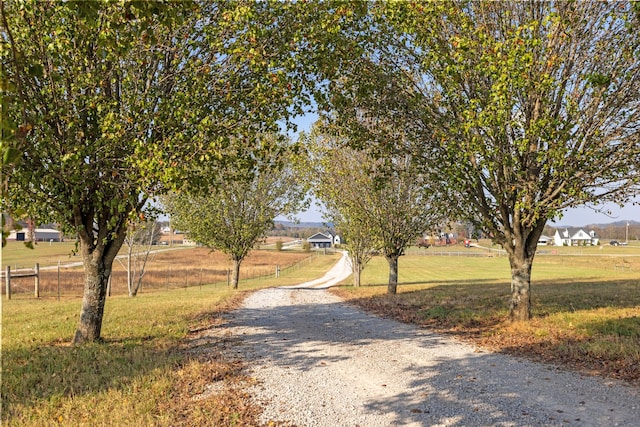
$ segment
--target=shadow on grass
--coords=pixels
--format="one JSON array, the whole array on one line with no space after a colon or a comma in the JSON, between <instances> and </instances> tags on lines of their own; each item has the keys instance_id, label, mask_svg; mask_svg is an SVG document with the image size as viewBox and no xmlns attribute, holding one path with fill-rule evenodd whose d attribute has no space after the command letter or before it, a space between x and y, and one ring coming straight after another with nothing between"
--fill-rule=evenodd
<instances>
[{"instance_id":1,"label":"shadow on grass","mask_svg":"<svg viewBox=\"0 0 640 427\"><path fill-rule=\"evenodd\" d=\"M356 294L339 293L361 306L368 306L367 301L371 301L377 306L383 305L408 304L417 309L427 309L431 307L447 307L455 309L479 311L489 316L494 311L494 315L502 316L510 297L510 283L487 279L481 280L470 279L466 280L403 282L398 284L399 293L392 295L384 293L358 298ZM560 279L551 282L547 281L533 282L531 286L532 303L534 316L546 316L559 312L571 312L609 307L623 308L640 306L640 280L603 280L599 278L578 280ZM362 288L386 288L388 284L364 284ZM424 287L424 289L403 290L403 286ZM343 289L355 289L350 286Z\"/></svg>"},{"instance_id":2,"label":"shadow on grass","mask_svg":"<svg viewBox=\"0 0 640 427\"><path fill-rule=\"evenodd\" d=\"M175 349L159 349L152 337L140 337L74 346L53 343L49 345L34 347L23 346L8 350L3 349L3 366L2 397L9 410L14 405L29 407L43 401L50 401L54 398L69 397L85 394L96 394L112 388L123 389L131 386L133 382L155 370L174 365L181 359Z\"/></svg>"},{"instance_id":3,"label":"shadow on grass","mask_svg":"<svg viewBox=\"0 0 640 427\"><path fill-rule=\"evenodd\" d=\"M599 320L590 320L574 316L566 329L554 327L542 323L533 328L523 328L517 332L500 337L496 349L503 353L516 355L577 371L606 378L622 380L636 386L640 386L640 318L636 316ZM580 331L577 333L570 333L572 329Z\"/></svg>"},{"instance_id":4,"label":"shadow on grass","mask_svg":"<svg viewBox=\"0 0 640 427\"><path fill-rule=\"evenodd\" d=\"M466 283L424 284L424 289L413 289L393 295L382 293L371 296L358 297L357 292L338 292L351 303L382 316L422 326L471 340L496 351L523 356L600 375L604 377L623 379L635 384L640 383L640 296L638 280L607 280L593 278L579 281L569 280L540 281L531 284L533 321L520 324L509 323L508 309L510 288L508 283Z\"/></svg>"},{"instance_id":5,"label":"shadow on grass","mask_svg":"<svg viewBox=\"0 0 640 427\"><path fill-rule=\"evenodd\" d=\"M458 279L454 280L433 280L421 281L403 282L399 282L398 286L400 290L402 286L423 285L427 286L436 285L472 285L493 284L497 283L495 279L465 279L463 280ZM362 288L381 287L387 287L389 283L371 283L361 285Z\"/></svg>"},{"instance_id":6,"label":"shadow on grass","mask_svg":"<svg viewBox=\"0 0 640 427\"><path fill-rule=\"evenodd\" d=\"M228 362L221 358L215 340L194 350L192 344L200 331L220 323L222 313L234 307L243 298L240 292L211 302L212 307L202 306L203 311L187 310L183 313L163 313L164 304L137 306L138 301L127 299L122 302L137 304L130 307L123 304L124 308L138 311L139 315L128 318L109 319L115 324L104 341L73 346L66 340L47 341L30 338L39 326L26 325L21 336L3 348L2 422L19 425L49 425L59 419L68 425L211 425L231 425L226 419L236 418L251 424L253 409L226 389L215 393L214 398L203 398L193 405L193 398L204 392L209 383L220 381L231 383L244 380L237 364ZM149 329L146 319L161 322ZM181 337L184 332L181 325L188 327L188 335ZM125 326L117 322L134 322ZM198 421L206 415L207 422Z\"/></svg>"}]
</instances>

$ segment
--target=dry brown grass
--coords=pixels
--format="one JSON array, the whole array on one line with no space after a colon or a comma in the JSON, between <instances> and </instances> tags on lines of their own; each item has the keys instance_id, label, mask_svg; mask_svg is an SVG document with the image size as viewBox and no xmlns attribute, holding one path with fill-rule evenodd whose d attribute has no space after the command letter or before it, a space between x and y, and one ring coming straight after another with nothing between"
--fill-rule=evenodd
<instances>
[{"instance_id":1,"label":"dry brown grass","mask_svg":"<svg viewBox=\"0 0 640 427\"><path fill-rule=\"evenodd\" d=\"M227 256L219 252L212 252L206 248L187 248L151 254L147 263L141 292L215 284L226 287L229 272L232 265ZM282 269L290 267L309 257L311 254L299 252L255 250L241 264L240 278L242 287L242 280L259 277L268 277L275 274L276 264ZM40 270L40 297L56 297L58 293L58 282L60 286L61 297L77 297L82 295L84 275L82 267L61 268L59 281L57 268ZM128 293L125 267L120 261L114 262L111 289L111 295L123 295ZM16 297L34 295L34 278L13 278L12 282L12 294Z\"/></svg>"}]
</instances>

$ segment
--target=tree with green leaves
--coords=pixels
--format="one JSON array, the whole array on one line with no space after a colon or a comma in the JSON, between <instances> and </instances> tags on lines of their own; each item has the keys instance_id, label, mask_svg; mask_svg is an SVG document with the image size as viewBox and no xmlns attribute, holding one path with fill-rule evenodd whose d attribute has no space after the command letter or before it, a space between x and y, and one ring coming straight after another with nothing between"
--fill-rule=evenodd
<instances>
[{"instance_id":1,"label":"tree with green leaves","mask_svg":"<svg viewBox=\"0 0 640 427\"><path fill-rule=\"evenodd\" d=\"M425 175L416 172L410 155L389 155L382 159L363 149L358 150L348 147L348 141L338 128L316 126L307 140L314 179L314 190L317 196L327 207L328 213L345 238L353 262L354 285L359 286L361 272L369 259L372 248L381 250L389 265L388 293L396 294L398 282L398 261L408 247L437 221L440 213L433 209L433 195ZM402 131L387 131L387 144L397 145L402 143ZM382 123L378 122L375 126L382 128Z\"/></svg>"},{"instance_id":2,"label":"tree with green leaves","mask_svg":"<svg viewBox=\"0 0 640 427\"><path fill-rule=\"evenodd\" d=\"M8 77L13 81L20 102L13 114L29 129L21 146L22 157L9 178L10 201L38 217L50 219L77 233L85 271L85 286L81 315L74 343L99 340L107 286L113 262L124 241L129 217L141 212L150 191L144 187L143 175L137 163L147 146L172 136L163 128L172 117L168 104L176 93L179 76L178 63L182 61L182 51L188 49L183 40L189 29L190 8L165 6L157 10L147 10L145 4L122 10L120 5L76 2L11 2L2 5L3 32L10 45L10 62L6 65Z\"/></svg>"},{"instance_id":3,"label":"tree with green leaves","mask_svg":"<svg viewBox=\"0 0 640 427\"><path fill-rule=\"evenodd\" d=\"M0 186L0 226L2 230L2 247L6 246L8 237L12 230L19 231L22 225L16 220L25 218L28 214L24 209L12 207L6 203L9 194L8 190L9 176L20 160L21 153L18 147L24 144L24 139L28 128L24 125L20 126L18 121L8 113L16 109L19 103L16 93L16 88L9 78L4 60L0 68ZM3 39L0 43L0 58L6 58L10 57L9 43ZM24 241L27 247L33 248L33 241Z\"/></svg>"},{"instance_id":4,"label":"tree with green leaves","mask_svg":"<svg viewBox=\"0 0 640 427\"><path fill-rule=\"evenodd\" d=\"M396 293L398 281L398 261L406 249L435 224L439 221L440 215L439 210L435 209L434 194L427 175L416 172L413 161L409 155L391 158L387 157L381 171L372 170L373 191L365 202L370 210L370 219L382 252L389 265L389 278L387 291L390 295Z\"/></svg>"},{"instance_id":5,"label":"tree with green leaves","mask_svg":"<svg viewBox=\"0 0 640 427\"><path fill-rule=\"evenodd\" d=\"M302 135L301 139L308 152L306 172L315 195L324 205L325 215L339 232L343 240L350 259L354 286L359 287L361 283L361 274L366 265L370 261L372 252L378 244L368 219L369 211L364 205L363 190L371 187L372 183L366 164L366 154L339 146L335 143L336 139L322 132L320 124L316 123L309 134Z\"/></svg>"},{"instance_id":6,"label":"tree with green leaves","mask_svg":"<svg viewBox=\"0 0 640 427\"><path fill-rule=\"evenodd\" d=\"M3 91L8 88L16 102L3 103L2 123L14 123L19 134L7 151L3 132L3 170L7 191L3 203L15 212L20 208L33 217L57 223L78 236L85 272L85 287L80 318L74 343L100 340L107 285L114 259L125 239L128 223L142 214L149 199L187 180L197 187L206 181L203 176L191 174L194 164L220 165L239 164L239 170L261 156L266 147L256 147L255 153L242 152L242 158L221 154L230 141L260 132L277 132L304 97L298 62L292 60L291 50L301 51L294 36L304 30L300 13L278 14L290 5L264 2L123 2L43 1L1 2Z\"/></svg>"},{"instance_id":7,"label":"tree with green leaves","mask_svg":"<svg viewBox=\"0 0 640 427\"><path fill-rule=\"evenodd\" d=\"M187 186L161 198L164 208L171 218L172 225L186 233L191 240L215 250L219 250L228 255L233 262L232 281L233 290L238 288L240 268L242 261L273 226L274 219L280 215L291 215L297 212L304 206L307 186L301 183L292 162L294 154L286 147L278 147L272 153L272 157L267 156L254 164L240 175L234 166L223 172L211 171L209 188L204 191ZM256 139L255 144L262 145L265 139L275 139L272 137L262 137ZM237 149L251 151L245 140Z\"/></svg>"},{"instance_id":8,"label":"tree with green leaves","mask_svg":"<svg viewBox=\"0 0 640 427\"><path fill-rule=\"evenodd\" d=\"M468 220L507 250L512 273L510 313L513 319L531 318L531 274L537 243L547 221L561 215L563 209L586 204L596 205L609 201L623 203L638 191L640 156L640 43L638 18L629 2L530 2L450 1L446 2L372 3L369 18L377 23L363 40L364 52L356 67L344 68L335 95L335 108L344 119L366 116L371 121L383 119L403 128L408 134L406 150L421 161L416 165L433 176L431 182L442 182L442 200L450 205L451 215ZM382 155L390 150L382 143L377 145Z\"/></svg>"}]
</instances>

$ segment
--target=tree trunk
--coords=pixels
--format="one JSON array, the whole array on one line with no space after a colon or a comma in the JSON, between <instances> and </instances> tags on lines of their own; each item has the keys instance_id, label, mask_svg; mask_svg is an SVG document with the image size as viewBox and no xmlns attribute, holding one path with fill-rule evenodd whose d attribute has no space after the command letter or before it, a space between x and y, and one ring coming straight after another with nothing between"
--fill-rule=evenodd
<instances>
[{"instance_id":1,"label":"tree trunk","mask_svg":"<svg viewBox=\"0 0 640 427\"><path fill-rule=\"evenodd\" d=\"M92 252L87 252L83 251L83 257L85 272L85 282L82 306L79 324L74 337L73 343L78 344L100 340L101 329L108 283L113 261L107 263L104 255L96 250Z\"/></svg>"},{"instance_id":2,"label":"tree trunk","mask_svg":"<svg viewBox=\"0 0 640 427\"><path fill-rule=\"evenodd\" d=\"M240 266L242 259L233 259L234 265L233 263L232 280L232 288L234 289L238 289L239 279L240 270Z\"/></svg>"},{"instance_id":3,"label":"tree trunk","mask_svg":"<svg viewBox=\"0 0 640 427\"><path fill-rule=\"evenodd\" d=\"M136 295L137 291L133 289L133 282L132 259L132 251L133 243L128 245L127 262L127 283L129 296L132 297Z\"/></svg>"},{"instance_id":4,"label":"tree trunk","mask_svg":"<svg viewBox=\"0 0 640 427\"><path fill-rule=\"evenodd\" d=\"M399 255L387 255L386 259L389 265L389 277L387 293L390 294L396 294L398 281L398 261Z\"/></svg>"},{"instance_id":5,"label":"tree trunk","mask_svg":"<svg viewBox=\"0 0 640 427\"><path fill-rule=\"evenodd\" d=\"M31 218L27 218L27 231L26 242L32 244L30 245L34 245L36 242L35 227L36 229L35 223Z\"/></svg>"},{"instance_id":6,"label":"tree trunk","mask_svg":"<svg viewBox=\"0 0 640 427\"><path fill-rule=\"evenodd\" d=\"M356 257L353 261L353 266L352 271L354 283L354 287L360 287L361 283L361 273L363 268L362 265L361 261L357 258Z\"/></svg>"},{"instance_id":7,"label":"tree trunk","mask_svg":"<svg viewBox=\"0 0 640 427\"><path fill-rule=\"evenodd\" d=\"M145 274L146 266L152 246L153 238L153 231L148 236L148 240L145 244L146 246L143 255L141 255L139 250L133 251L133 248L136 240L132 237L129 241L125 240L128 246L127 267L128 287L129 297L135 297L142 288L143 277ZM142 246L142 241L139 246Z\"/></svg>"},{"instance_id":8,"label":"tree trunk","mask_svg":"<svg viewBox=\"0 0 640 427\"><path fill-rule=\"evenodd\" d=\"M85 280L82 307L78 326L73 340L74 344L98 341L101 337L101 329L108 286L114 260L124 241L126 233L120 228L116 228L112 233L113 238L101 238L95 245L93 233L84 232L88 227L78 227L85 274Z\"/></svg>"},{"instance_id":9,"label":"tree trunk","mask_svg":"<svg viewBox=\"0 0 640 427\"><path fill-rule=\"evenodd\" d=\"M531 317L531 295L530 291L531 283L531 278L532 258L526 259L524 256L520 257L514 255L510 256L511 274L511 293L510 314L511 320L529 320Z\"/></svg>"},{"instance_id":10,"label":"tree trunk","mask_svg":"<svg viewBox=\"0 0 640 427\"><path fill-rule=\"evenodd\" d=\"M351 267L352 274L353 278L353 287L360 287L360 274L362 270L362 265L360 257L356 254L352 253L348 253L348 261Z\"/></svg>"},{"instance_id":11,"label":"tree trunk","mask_svg":"<svg viewBox=\"0 0 640 427\"><path fill-rule=\"evenodd\" d=\"M505 244L503 245L507 251L511 270L511 290L510 313L511 320L518 321L525 321L531 319L531 272L538 241L541 235L545 225L546 221L540 221L532 229L528 229L521 227L514 233L513 237L510 241L511 245Z\"/></svg>"}]
</instances>

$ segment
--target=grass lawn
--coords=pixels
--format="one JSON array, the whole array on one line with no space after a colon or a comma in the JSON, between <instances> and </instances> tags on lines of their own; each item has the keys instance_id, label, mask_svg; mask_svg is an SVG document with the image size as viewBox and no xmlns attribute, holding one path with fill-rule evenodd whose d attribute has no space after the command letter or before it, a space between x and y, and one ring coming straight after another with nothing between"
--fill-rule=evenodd
<instances>
[{"instance_id":1,"label":"grass lawn","mask_svg":"<svg viewBox=\"0 0 640 427\"><path fill-rule=\"evenodd\" d=\"M296 268L283 269L280 279L265 278L242 281L238 293L225 286L204 285L200 287L150 291L133 298L118 296L107 298L102 333L104 342L79 346L69 346L78 321L81 303L80 298L65 298L60 302L50 299L20 298L2 302L2 423L14 426L73 425L155 426L234 425L256 425L258 409L249 403L243 390L250 378L243 376L239 362L224 360L214 345L202 352L194 352L189 340L198 337L198 331L223 323L220 314L238 304L246 290L305 281L319 276L338 260L338 255L319 256L309 258ZM211 394L204 394L212 383L216 386Z\"/></svg>"},{"instance_id":2,"label":"grass lawn","mask_svg":"<svg viewBox=\"0 0 640 427\"><path fill-rule=\"evenodd\" d=\"M40 263L41 267L57 265L59 260L62 264L83 261L79 255L71 255L75 248L75 242L38 242L33 249L27 248L23 242L13 241L8 241L6 246L2 248L1 259L2 270L8 265L13 269L22 268L33 268L36 262Z\"/></svg>"},{"instance_id":3,"label":"grass lawn","mask_svg":"<svg viewBox=\"0 0 640 427\"><path fill-rule=\"evenodd\" d=\"M205 344L205 351L194 351L193 341L205 329L222 324L221 313L234 307L249 289L298 283L321 276L340 257L336 255L315 255L282 270L280 279L269 276L241 281L239 293L219 284L166 289L149 289L134 299L119 295L108 298L103 326L104 342L74 347L69 345L78 321L81 299L69 296L59 301L25 295L2 304L2 422L14 426L67 425L215 426L256 425L259 408L251 405L244 390L252 380L243 374L241 363L224 359L215 344ZM490 349L529 357L640 385L640 247L583 248L579 255L574 247L536 256L532 285L534 320L515 324L508 320L510 278L507 258L493 253L489 257L481 248L477 257L459 256L466 248L459 247L442 256L424 256L418 250L400 258L398 295L386 295L388 267L383 257L374 257L363 273L363 286L357 289L347 285L333 290L349 301L381 315L452 334ZM183 259L189 253L179 250L175 259ZM622 259L629 265L622 269L617 267Z\"/></svg>"},{"instance_id":4,"label":"grass lawn","mask_svg":"<svg viewBox=\"0 0 640 427\"><path fill-rule=\"evenodd\" d=\"M556 248L564 251L538 255L534 261L532 287L533 319L528 322L511 322L508 317L510 293L510 268L505 256L484 257L408 255L400 258L398 295L386 295L388 266L383 257L375 257L362 273L363 287L344 286L333 291L351 302L375 313L455 335L494 350L521 355L613 378L620 378L640 385L640 247L582 248L582 255L569 255L577 248ZM623 259L626 263L624 270L618 266Z\"/></svg>"}]
</instances>

